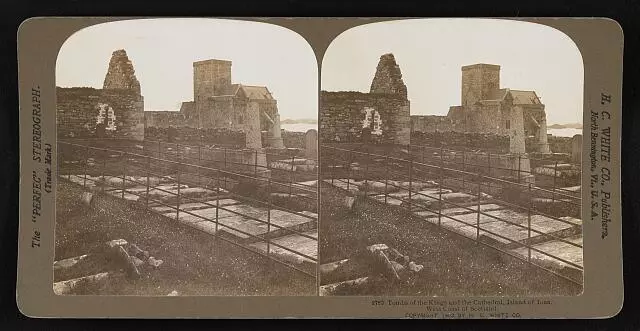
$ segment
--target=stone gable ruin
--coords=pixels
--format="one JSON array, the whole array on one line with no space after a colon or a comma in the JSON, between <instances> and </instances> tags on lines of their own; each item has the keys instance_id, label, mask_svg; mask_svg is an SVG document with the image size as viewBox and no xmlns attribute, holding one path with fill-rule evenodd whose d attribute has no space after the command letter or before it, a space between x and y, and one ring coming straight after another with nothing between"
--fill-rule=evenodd
<instances>
[{"instance_id":1,"label":"stone gable ruin","mask_svg":"<svg viewBox=\"0 0 640 331\"><path fill-rule=\"evenodd\" d=\"M257 149L265 147L284 148L277 105L277 101L266 86L260 86L232 83L231 70L231 61L213 59L193 62L193 73L194 95L193 100L183 102L179 111L144 111L144 103L139 82L135 75L134 67L125 50L113 51L103 83L103 89L98 89L85 87L57 88L57 119L58 137L63 138L120 138L138 140L143 140L146 132L158 137L163 135L170 136L169 131L184 131L188 128L197 130L196 139L215 137L222 143L232 141L236 146L238 137L243 136L242 147ZM265 139L261 138L263 131L267 133Z\"/></svg>"},{"instance_id":2,"label":"stone gable ruin","mask_svg":"<svg viewBox=\"0 0 640 331\"><path fill-rule=\"evenodd\" d=\"M118 50L113 52L104 81L103 89L99 89L84 87L75 87L67 88L57 87L56 91L57 103L57 124L58 138L123 138L135 140L144 140L144 104L143 97L140 93L140 85L135 75L132 63L124 50Z\"/></svg>"},{"instance_id":3,"label":"stone gable ruin","mask_svg":"<svg viewBox=\"0 0 640 331\"><path fill-rule=\"evenodd\" d=\"M381 55L371 86L370 93L354 92L334 92L320 91L320 141L325 142L364 142L382 144L409 144L410 138L410 103L407 97L407 90L402 78L401 71L392 54Z\"/></svg>"}]
</instances>

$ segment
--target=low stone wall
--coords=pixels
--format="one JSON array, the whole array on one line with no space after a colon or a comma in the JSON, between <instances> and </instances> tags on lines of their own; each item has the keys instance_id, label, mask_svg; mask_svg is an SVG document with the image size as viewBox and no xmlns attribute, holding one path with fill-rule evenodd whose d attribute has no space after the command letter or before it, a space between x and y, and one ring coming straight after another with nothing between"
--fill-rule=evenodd
<instances>
[{"instance_id":1,"label":"low stone wall","mask_svg":"<svg viewBox=\"0 0 640 331\"><path fill-rule=\"evenodd\" d=\"M305 148L305 132L282 131L282 136L284 143L284 145L288 148Z\"/></svg>"},{"instance_id":2,"label":"low stone wall","mask_svg":"<svg viewBox=\"0 0 640 331\"><path fill-rule=\"evenodd\" d=\"M428 115L411 115L411 132L429 132L431 133L441 131L457 131L454 127L452 120L448 116Z\"/></svg>"},{"instance_id":3,"label":"low stone wall","mask_svg":"<svg viewBox=\"0 0 640 331\"><path fill-rule=\"evenodd\" d=\"M204 144L210 144L234 147L244 147L246 144L246 137L244 132L225 129L209 128L211 129L199 129L187 127L171 127L167 128L147 127L145 130L145 139L152 140L157 140L167 142L178 142L197 145L201 143Z\"/></svg>"},{"instance_id":4,"label":"low stone wall","mask_svg":"<svg viewBox=\"0 0 640 331\"><path fill-rule=\"evenodd\" d=\"M441 147L459 150L480 150L495 153L508 153L509 149L509 137L500 135L479 133L469 133L449 131L441 132L423 132L415 131L411 133L411 144L432 147Z\"/></svg>"},{"instance_id":5,"label":"low stone wall","mask_svg":"<svg viewBox=\"0 0 640 331\"><path fill-rule=\"evenodd\" d=\"M548 142L550 149L552 153L556 153L571 154L572 152L572 144L573 138L571 137L552 136L548 136ZM534 147L537 142L534 137L527 137L525 144L527 152L535 152Z\"/></svg>"},{"instance_id":6,"label":"low stone wall","mask_svg":"<svg viewBox=\"0 0 640 331\"><path fill-rule=\"evenodd\" d=\"M182 126L185 122L185 116L183 112L177 111L144 111L145 127L167 128L172 127L178 127Z\"/></svg>"}]
</instances>

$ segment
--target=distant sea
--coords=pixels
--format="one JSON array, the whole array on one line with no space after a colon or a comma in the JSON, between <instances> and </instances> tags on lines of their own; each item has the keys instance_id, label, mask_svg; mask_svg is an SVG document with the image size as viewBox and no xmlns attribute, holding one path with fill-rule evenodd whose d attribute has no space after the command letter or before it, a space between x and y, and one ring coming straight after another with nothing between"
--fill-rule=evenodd
<instances>
[{"instance_id":1,"label":"distant sea","mask_svg":"<svg viewBox=\"0 0 640 331\"><path fill-rule=\"evenodd\" d=\"M311 129L319 130L317 124L299 123L295 123L291 124L282 124L280 128L287 131L300 132L305 132ZM555 136L568 137L572 137L576 134L582 134L582 129L566 128L561 129L548 129L547 132Z\"/></svg>"},{"instance_id":2,"label":"distant sea","mask_svg":"<svg viewBox=\"0 0 640 331\"><path fill-rule=\"evenodd\" d=\"M306 132L311 129L319 130L318 129L318 125L316 124L300 123L294 123L292 124L281 124L281 129L284 129L285 131L302 132Z\"/></svg>"},{"instance_id":3,"label":"distant sea","mask_svg":"<svg viewBox=\"0 0 640 331\"><path fill-rule=\"evenodd\" d=\"M561 129L547 129L547 133L554 135L552 136L568 137L572 137L577 134L582 134L582 129L568 128L563 128Z\"/></svg>"}]
</instances>

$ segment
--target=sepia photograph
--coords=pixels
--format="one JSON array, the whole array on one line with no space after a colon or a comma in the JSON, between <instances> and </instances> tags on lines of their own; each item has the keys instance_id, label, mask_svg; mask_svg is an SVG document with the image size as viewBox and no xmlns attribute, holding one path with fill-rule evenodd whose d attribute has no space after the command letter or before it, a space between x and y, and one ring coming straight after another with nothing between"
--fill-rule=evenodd
<instances>
[{"instance_id":1,"label":"sepia photograph","mask_svg":"<svg viewBox=\"0 0 640 331\"><path fill-rule=\"evenodd\" d=\"M466 319L599 318L615 317L626 303L622 250L621 159L623 32L619 23L609 18L516 17L508 18L270 17L203 18L189 17L77 17L34 17L21 23L17 36L20 148L20 183L16 304L21 314L33 318L283 318Z\"/></svg>"},{"instance_id":2,"label":"sepia photograph","mask_svg":"<svg viewBox=\"0 0 640 331\"><path fill-rule=\"evenodd\" d=\"M334 38L322 60L319 120L320 166L319 295L324 296L354 296L377 295L460 297L577 296L583 292L583 237L581 213L583 90L584 77L582 57L575 43L561 31L541 24L495 19L412 19L359 25Z\"/></svg>"},{"instance_id":3,"label":"sepia photograph","mask_svg":"<svg viewBox=\"0 0 640 331\"><path fill-rule=\"evenodd\" d=\"M56 189L54 291L57 295L215 296L286 296L315 295L318 251L317 169L317 114L318 72L316 56L304 38L289 29L267 23L216 19L166 19L123 20L90 26L73 34L61 47L56 64L57 185Z\"/></svg>"}]
</instances>

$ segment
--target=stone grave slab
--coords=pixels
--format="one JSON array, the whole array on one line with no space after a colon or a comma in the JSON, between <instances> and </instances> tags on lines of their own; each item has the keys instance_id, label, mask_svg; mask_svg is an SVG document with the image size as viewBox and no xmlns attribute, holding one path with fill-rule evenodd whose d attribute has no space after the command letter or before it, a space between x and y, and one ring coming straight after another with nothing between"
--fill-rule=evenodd
<instances>
[{"instance_id":1,"label":"stone grave slab","mask_svg":"<svg viewBox=\"0 0 640 331\"><path fill-rule=\"evenodd\" d=\"M280 237L271 240L271 242L295 251L317 259L317 255L318 251L317 246L317 230L303 232L303 234L316 238L315 240L298 234L293 234ZM300 263L303 261L316 262L307 258L282 248L274 245L270 245L270 253L274 253L278 255L286 256L289 259ZM267 249L267 242L257 242L249 245L265 253Z\"/></svg>"},{"instance_id":2,"label":"stone grave slab","mask_svg":"<svg viewBox=\"0 0 640 331\"><path fill-rule=\"evenodd\" d=\"M583 267L583 249L567 243L555 240L531 246L534 248L551 255L556 256L565 260L576 264ZM573 267L564 262L536 251L532 250L531 253L531 257L537 259L564 267L566 266ZM528 257L528 248L522 247L511 251L525 257ZM565 240L582 246L583 242L582 236L575 237Z\"/></svg>"}]
</instances>

